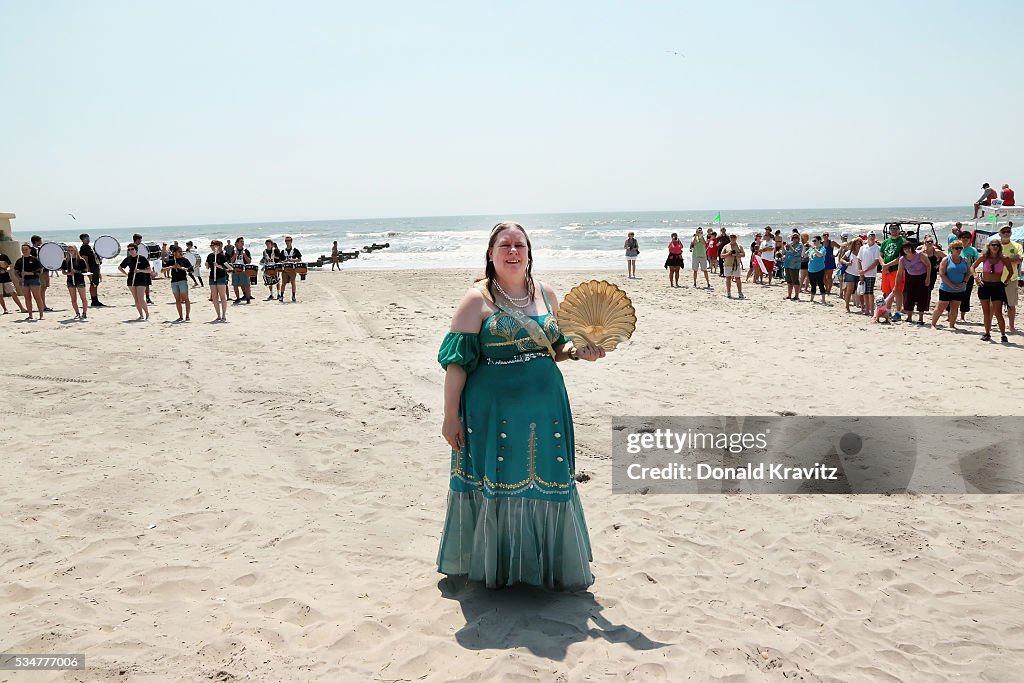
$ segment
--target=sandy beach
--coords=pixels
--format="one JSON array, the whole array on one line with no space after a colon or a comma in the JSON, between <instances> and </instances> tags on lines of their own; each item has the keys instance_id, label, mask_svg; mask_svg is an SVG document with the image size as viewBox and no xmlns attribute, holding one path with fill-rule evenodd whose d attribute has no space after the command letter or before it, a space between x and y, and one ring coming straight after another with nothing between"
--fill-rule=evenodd
<instances>
[{"instance_id":1,"label":"sandy beach","mask_svg":"<svg viewBox=\"0 0 1024 683\"><path fill-rule=\"evenodd\" d=\"M1024 366L1024 334L1007 345L981 343L980 307L960 335L906 325L882 326L833 306L785 302L785 287L745 286L749 299L729 301L717 276L711 290L669 287L664 270L640 270L640 280L627 280L623 271L535 273L561 293L587 278L609 279L627 290L638 312L633 340L600 363L562 363L577 428L577 467L591 477L579 487L593 543L595 584L588 594L563 595L518 588L495 592L437 575L435 565L448 481L449 451L440 435L443 377L435 357L455 305L476 273L458 270L313 272L299 287L299 303L256 302L228 307L228 324L214 326L206 289L193 289L193 323L177 325L166 279L154 283L154 318L138 324L123 280L106 278L100 296L111 308L90 311L89 323L72 322L66 288L51 287L47 320L31 323L0 315L0 347L7 398L3 412L6 483L0 502L1 648L5 652L85 653L88 670L24 675L0 671L0 680L125 681L211 680L542 681L1013 680L1024 665L1024 495L760 496L612 495L610 417L619 415L1021 415L1024 408L1018 369Z\"/></svg>"}]
</instances>

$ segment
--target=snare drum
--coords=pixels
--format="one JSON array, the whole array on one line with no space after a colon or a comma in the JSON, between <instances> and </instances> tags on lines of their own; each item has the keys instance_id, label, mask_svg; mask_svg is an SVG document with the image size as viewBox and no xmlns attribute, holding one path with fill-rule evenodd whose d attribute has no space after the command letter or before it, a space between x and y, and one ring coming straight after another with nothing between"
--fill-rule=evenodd
<instances>
[{"instance_id":1,"label":"snare drum","mask_svg":"<svg viewBox=\"0 0 1024 683\"><path fill-rule=\"evenodd\" d=\"M259 269L256 264L246 264L241 267L242 271L249 276L251 285L256 285L258 281L258 275ZM236 265L236 271L240 268Z\"/></svg>"},{"instance_id":2,"label":"snare drum","mask_svg":"<svg viewBox=\"0 0 1024 683\"><path fill-rule=\"evenodd\" d=\"M49 271L60 271L65 264L67 257L67 246L61 243L47 242L40 246L38 252L38 259L44 268Z\"/></svg>"},{"instance_id":3,"label":"snare drum","mask_svg":"<svg viewBox=\"0 0 1024 683\"><path fill-rule=\"evenodd\" d=\"M279 268L278 264L268 264L264 266L264 284L267 286L277 285L279 281Z\"/></svg>"},{"instance_id":4,"label":"snare drum","mask_svg":"<svg viewBox=\"0 0 1024 683\"><path fill-rule=\"evenodd\" d=\"M298 262L294 264L294 269L296 274L303 275L307 274L308 270L306 262Z\"/></svg>"}]
</instances>

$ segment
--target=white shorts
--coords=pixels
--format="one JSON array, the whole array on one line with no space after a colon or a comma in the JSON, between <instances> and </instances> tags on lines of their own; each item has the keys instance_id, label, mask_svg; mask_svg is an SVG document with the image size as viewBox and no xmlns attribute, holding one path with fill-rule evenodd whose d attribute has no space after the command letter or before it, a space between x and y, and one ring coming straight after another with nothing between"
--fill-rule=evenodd
<instances>
[{"instance_id":1,"label":"white shorts","mask_svg":"<svg viewBox=\"0 0 1024 683\"><path fill-rule=\"evenodd\" d=\"M629 262L634 262L637 260L637 256L626 256L626 260Z\"/></svg>"},{"instance_id":2,"label":"white shorts","mask_svg":"<svg viewBox=\"0 0 1024 683\"><path fill-rule=\"evenodd\" d=\"M0 296L6 295L9 296L13 296L16 292L15 285L11 282L5 282L0 285Z\"/></svg>"},{"instance_id":3,"label":"white shorts","mask_svg":"<svg viewBox=\"0 0 1024 683\"><path fill-rule=\"evenodd\" d=\"M705 271L709 270L709 260L705 257L691 257L691 266L693 271L701 270Z\"/></svg>"},{"instance_id":4,"label":"white shorts","mask_svg":"<svg viewBox=\"0 0 1024 683\"><path fill-rule=\"evenodd\" d=\"M726 268L724 274L726 278L732 278L741 279L744 274L744 270L741 264L740 266L735 266L731 268Z\"/></svg>"}]
</instances>

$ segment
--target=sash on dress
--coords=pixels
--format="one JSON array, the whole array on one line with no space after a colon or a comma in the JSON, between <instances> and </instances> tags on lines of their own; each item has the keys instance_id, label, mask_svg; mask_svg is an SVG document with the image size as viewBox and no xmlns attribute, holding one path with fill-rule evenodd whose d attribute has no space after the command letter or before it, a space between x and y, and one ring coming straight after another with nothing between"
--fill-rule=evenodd
<instances>
[{"instance_id":1,"label":"sash on dress","mask_svg":"<svg viewBox=\"0 0 1024 683\"><path fill-rule=\"evenodd\" d=\"M486 286L486 280L482 280L475 285L487 301L493 305L500 311L510 316L524 329L538 346L546 348L553 361L556 361L556 353L550 341L540 326L536 321L517 310L512 306L503 306L491 295Z\"/></svg>"}]
</instances>

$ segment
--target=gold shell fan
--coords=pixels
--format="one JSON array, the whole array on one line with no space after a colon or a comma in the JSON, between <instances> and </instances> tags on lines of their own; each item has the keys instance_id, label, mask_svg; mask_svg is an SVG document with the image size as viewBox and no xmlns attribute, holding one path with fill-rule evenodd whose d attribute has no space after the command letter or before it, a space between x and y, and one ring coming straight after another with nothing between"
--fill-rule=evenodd
<instances>
[{"instance_id":1,"label":"gold shell fan","mask_svg":"<svg viewBox=\"0 0 1024 683\"><path fill-rule=\"evenodd\" d=\"M622 289L606 281L591 280L578 285L567 293L558 310L557 319L561 331L572 339L577 349L589 343L599 346L606 351L611 351L630 338L635 329L636 321L635 310L629 298Z\"/></svg>"}]
</instances>

